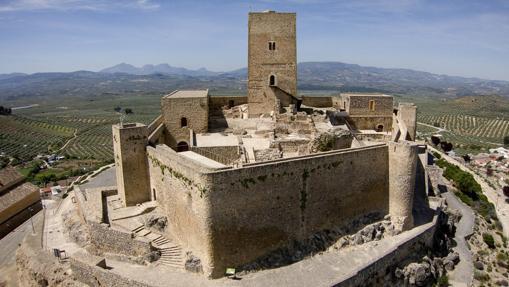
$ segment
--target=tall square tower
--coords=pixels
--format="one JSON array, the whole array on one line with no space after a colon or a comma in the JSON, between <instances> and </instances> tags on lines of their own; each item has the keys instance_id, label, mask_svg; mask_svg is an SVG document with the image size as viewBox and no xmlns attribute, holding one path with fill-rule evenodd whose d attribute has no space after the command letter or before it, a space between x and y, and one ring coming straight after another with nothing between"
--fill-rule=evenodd
<instances>
[{"instance_id":1,"label":"tall square tower","mask_svg":"<svg viewBox=\"0 0 509 287\"><path fill-rule=\"evenodd\" d=\"M296 13L279 13L272 11L263 12L249 13L248 36L248 96L249 112L250 116L255 116L274 111L278 105L287 106L297 101L297 73L296 50Z\"/></svg>"},{"instance_id":2,"label":"tall square tower","mask_svg":"<svg viewBox=\"0 0 509 287\"><path fill-rule=\"evenodd\" d=\"M135 123L126 123L122 125L113 125L112 129L113 137L113 145L115 161L118 192L122 199L125 206L131 206L151 200L150 187L148 169L148 163L146 151L146 147L148 142L148 129L146 125Z\"/></svg>"}]
</instances>

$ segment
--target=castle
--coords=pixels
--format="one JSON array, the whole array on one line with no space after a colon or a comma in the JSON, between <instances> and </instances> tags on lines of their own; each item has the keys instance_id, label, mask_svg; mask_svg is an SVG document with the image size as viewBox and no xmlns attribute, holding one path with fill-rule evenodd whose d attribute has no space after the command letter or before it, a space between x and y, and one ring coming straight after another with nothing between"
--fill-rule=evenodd
<instances>
[{"instance_id":1,"label":"castle","mask_svg":"<svg viewBox=\"0 0 509 287\"><path fill-rule=\"evenodd\" d=\"M294 241L301 241L321 231L341 226L368 215L390 216L393 223L402 231L413 228L412 210L417 168L418 146L415 142L416 108L414 104L400 103L396 106L391 95L346 93L322 97L300 97L297 92L296 27L296 13L267 12L249 13L248 72L248 97L230 97L210 96L207 90L175 91L161 98L161 115L150 124L126 123L113 126L113 141L118 193L126 207L154 201L167 217L169 227L165 234L201 260L204 275L214 278L223 276L226 268L242 266Z\"/></svg>"}]
</instances>

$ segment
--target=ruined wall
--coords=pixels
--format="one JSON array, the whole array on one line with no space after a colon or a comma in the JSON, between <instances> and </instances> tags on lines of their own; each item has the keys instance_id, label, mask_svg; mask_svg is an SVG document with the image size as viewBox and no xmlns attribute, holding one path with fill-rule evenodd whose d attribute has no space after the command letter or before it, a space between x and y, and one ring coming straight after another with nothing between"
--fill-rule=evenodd
<instances>
[{"instance_id":1,"label":"ruined wall","mask_svg":"<svg viewBox=\"0 0 509 287\"><path fill-rule=\"evenodd\" d=\"M206 274L210 269L210 222L208 218L210 214L210 203L207 199L209 187L208 177L204 173L208 171L191 160L177 154L176 152L164 145L158 145L156 148L148 147L149 166L151 178L151 188L156 195L157 201L167 217L170 224L168 232L168 237L173 238L182 245L184 249L192 250L193 254L202 260L203 267Z\"/></svg>"},{"instance_id":2,"label":"ruined wall","mask_svg":"<svg viewBox=\"0 0 509 287\"><path fill-rule=\"evenodd\" d=\"M80 255L70 258L70 267L76 280L92 287L104 286L117 287L125 286L142 287L150 287L150 285L129 279L121 276L109 270L100 267L96 265L100 260L100 258L95 256L80 254Z\"/></svg>"},{"instance_id":3,"label":"ruined wall","mask_svg":"<svg viewBox=\"0 0 509 287\"><path fill-rule=\"evenodd\" d=\"M213 265L213 277L221 276L226 267L239 265L252 261L268 252L286 244L291 240L301 240L320 230L335 227L370 212L388 213L389 207L387 146L384 145L344 152L332 152L307 157L303 159L289 159L260 164L248 165L241 169L227 170L211 174L212 188L207 197L211 207L210 211L211 245Z\"/></svg>"},{"instance_id":4,"label":"ruined wall","mask_svg":"<svg viewBox=\"0 0 509 287\"><path fill-rule=\"evenodd\" d=\"M142 124L124 124L122 128L118 125L113 125L113 144L118 190L125 205L130 206L145 202L150 200L149 179L147 161L145 147L148 142L148 127Z\"/></svg>"},{"instance_id":5,"label":"ruined wall","mask_svg":"<svg viewBox=\"0 0 509 287\"><path fill-rule=\"evenodd\" d=\"M414 223L412 212L416 174L418 147L414 142L400 141L402 142L389 142L389 178L390 210L391 219L395 225L403 230L407 230L412 228Z\"/></svg>"},{"instance_id":6,"label":"ruined wall","mask_svg":"<svg viewBox=\"0 0 509 287\"><path fill-rule=\"evenodd\" d=\"M269 83L269 79L271 75L275 75L275 86L294 96L297 96L297 73L296 50L296 13L288 13L262 12L264 13L249 13L248 52L248 92L249 114L253 116L271 112L274 108L276 94L270 92ZM275 49L269 49L269 42L275 42Z\"/></svg>"},{"instance_id":7,"label":"ruined wall","mask_svg":"<svg viewBox=\"0 0 509 287\"><path fill-rule=\"evenodd\" d=\"M141 257L145 256L153 250L149 241L142 238L133 238L130 232L125 232L113 229L106 224L102 224L95 222L91 222L87 222L89 227L90 237L90 241L93 246L93 251L100 253L110 253L126 255L126 256Z\"/></svg>"},{"instance_id":8,"label":"ruined wall","mask_svg":"<svg viewBox=\"0 0 509 287\"><path fill-rule=\"evenodd\" d=\"M247 104L247 96L210 96L209 99L209 115L212 116L221 116L222 114L222 108L226 106L230 107L230 104L233 104L233 106L241 105L243 104Z\"/></svg>"},{"instance_id":9,"label":"ruined wall","mask_svg":"<svg viewBox=\"0 0 509 287\"><path fill-rule=\"evenodd\" d=\"M227 165L229 165L239 160L240 158L240 151L239 146L213 146L211 147L191 147L192 151L204 156L221 163Z\"/></svg>"},{"instance_id":10,"label":"ruined wall","mask_svg":"<svg viewBox=\"0 0 509 287\"><path fill-rule=\"evenodd\" d=\"M331 107L333 106L332 97L330 96L302 96L302 104L307 106L319 108Z\"/></svg>"},{"instance_id":11,"label":"ruined wall","mask_svg":"<svg viewBox=\"0 0 509 287\"><path fill-rule=\"evenodd\" d=\"M208 101L209 97L173 97L170 95L162 98L161 101L161 106L164 124L168 133L165 134L165 142L169 147L176 148L178 142L185 142L190 146L190 128L196 133L206 133L208 130L208 125L209 105ZM187 126L183 127L181 125L181 118L187 118Z\"/></svg>"}]
</instances>

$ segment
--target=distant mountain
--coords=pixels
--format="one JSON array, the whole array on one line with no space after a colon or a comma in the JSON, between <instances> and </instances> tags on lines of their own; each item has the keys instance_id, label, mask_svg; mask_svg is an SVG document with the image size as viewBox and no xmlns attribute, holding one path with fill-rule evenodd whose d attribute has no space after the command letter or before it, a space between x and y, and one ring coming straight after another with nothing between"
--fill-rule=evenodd
<instances>
[{"instance_id":1,"label":"distant mountain","mask_svg":"<svg viewBox=\"0 0 509 287\"><path fill-rule=\"evenodd\" d=\"M197 70L192 70L184 68L171 66L168 64L162 64L154 65L150 64L140 67L136 67L132 65L123 63L101 70L100 73L122 73L136 75L147 75L156 74L175 75L198 76L211 76L220 74L221 73L209 71L205 68L201 68Z\"/></svg>"},{"instance_id":2,"label":"distant mountain","mask_svg":"<svg viewBox=\"0 0 509 287\"><path fill-rule=\"evenodd\" d=\"M303 89L311 89L327 87L349 87L359 87L385 91L391 93L397 93L423 95L459 96L477 94L496 94L509 96L509 81L486 80L475 78L469 78L436 74L408 69L396 69L369 67L338 62L303 62L298 64L299 86Z\"/></svg>"},{"instance_id":3,"label":"distant mountain","mask_svg":"<svg viewBox=\"0 0 509 287\"><path fill-rule=\"evenodd\" d=\"M8 79L11 78L20 76L24 76L28 74L20 73L10 73L8 74L0 74L0 80Z\"/></svg>"},{"instance_id":4,"label":"distant mountain","mask_svg":"<svg viewBox=\"0 0 509 287\"><path fill-rule=\"evenodd\" d=\"M246 94L247 76L247 68L221 73L211 72L205 69L193 70L175 67L165 64L144 66L139 68L124 63L103 70L99 72L81 71L66 73L48 73L0 75L0 100L16 100L33 97L74 97L78 96L85 97L156 93L161 94L168 93L175 89L196 89L209 88L212 94L229 93ZM509 97L509 82L441 75L405 69L391 69L362 66L337 62L303 62L298 64L298 87L301 94L313 90L327 93L336 92L382 92L392 94L404 94L422 96L454 97L484 95L499 95Z\"/></svg>"}]
</instances>

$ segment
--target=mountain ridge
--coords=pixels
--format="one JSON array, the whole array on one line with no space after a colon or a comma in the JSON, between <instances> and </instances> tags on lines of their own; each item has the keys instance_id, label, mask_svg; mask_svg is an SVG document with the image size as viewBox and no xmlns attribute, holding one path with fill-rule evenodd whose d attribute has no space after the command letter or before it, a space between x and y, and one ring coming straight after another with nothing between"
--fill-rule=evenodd
<instances>
[{"instance_id":1,"label":"mountain ridge","mask_svg":"<svg viewBox=\"0 0 509 287\"><path fill-rule=\"evenodd\" d=\"M245 94L247 82L247 67L227 72L213 72L205 69L191 70L184 68L173 67L167 64L147 65L138 68L126 63L122 63L97 72L83 71L56 73L14 74L0 75L0 100L15 99L38 96L87 96L161 93L167 93L175 89L196 89L209 88L212 93L229 93ZM319 93L356 92L382 92L396 95L402 94L426 96L455 97L473 95L499 95L509 97L509 81L487 80L435 74L407 69L392 69L363 66L338 62L300 62L298 66L298 88L301 94L307 91L322 91Z\"/></svg>"}]
</instances>

